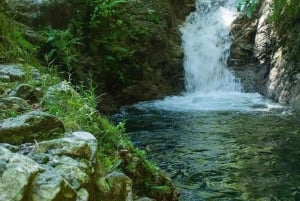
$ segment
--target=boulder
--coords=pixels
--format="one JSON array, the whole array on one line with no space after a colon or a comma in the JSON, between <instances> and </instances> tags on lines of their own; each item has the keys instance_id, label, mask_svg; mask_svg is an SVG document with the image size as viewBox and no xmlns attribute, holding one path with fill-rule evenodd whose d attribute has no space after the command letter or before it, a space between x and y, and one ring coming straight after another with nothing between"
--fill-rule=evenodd
<instances>
[{"instance_id":1,"label":"boulder","mask_svg":"<svg viewBox=\"0 0 300 201\"><path fill-rule=\"evenodd\" d=\"M31 103L35 103L39 101L43 94L42 95L41 89L37 88L35 88L32 86L28 84L20 84L14 89L10 91L8 95L11 97L18 97L23 99L26 100L30 101Z\"/></svg>"},{"instance_id":2,"label":"boulder","mask_svg":"<svg viewBox=\"0 0 300 201\"><path fill-rule=\"evenodd\" d=\"M32 154L31 157L52 167L64 177L72 187L72 188L77 190L83 187L87 187L91 185L91 179L94 172L94 162L96 161L97 143L96 138L91 134L87 132L80 131L74 132L68 136L63 138L46 141L41 142L36 145L35 153ZM87 197L84 193L80 197Z\"/></svg>"},{"instance_id":3,"label":"boulder","mask_svg":"<svg viewBox=\"0 0 300 201\"><path fill-rule=\"evenodd\" d=\"M54 155L67 155L73 157L79 157L84 158L88 160L90 160L92 156L93 155L92 150L88 143L83 140L79 140L75 138L58 138L60 139L55 139L38 143L38 150L36 151L43 153L48 153Z\"/></svg>"},{"instance_id":4,"label":"boulder","mask_svg":"<svg viewBox=\"0 0 300 201\"><path fill-rule=\"evenodd\" d=\"M25 73L23 69L19 66L15 65L6 65L0 64L0 80L3 81L21 81L25 79Z\"/></svg>"},{"instance_id":5,"label":"boulder","mask_svg":"<svg viewBox=\"0 0 300 201\"><path fill-rule=\"evenodd\" d=\"M92 180L94 177L97 148L97 140L91 133L80 131L70 133L70 134L63 138L33 143L27 143L16 146L4 143L0 144L0 200L25 201L23 200L36 201L85 201L94 200L95 194L95 184ZM12 179L16 175L20 175L20 179Z\"/></svg>"},{"instance_id":6,"label":"boulder","mask_svg":"<svg viewBox=\"0 0 300 201\"><path fill-rule=\"evenodd\" d=\"M0 121L0 142L4 142L14 144L20 144L26 142L32 142L35 140L51 139L60 136L64 131L64 126L62 122L56 118L49 114L44 112L38 111L32 111L15 118L11 118Z\"/></svg>"},{"instance_id":7,"label":"boulder","mask_svg":"<svg viewBox=\"0 0 300 201\"><path fill-rule=\"evenodd\" d=\"M29 188L31 180L42 170L41 166L31 159L27 157L20 154L15 154L4 148L0 146L0 201L20 201L27 200L27 191Z\"/></svg>"}]
</instances>

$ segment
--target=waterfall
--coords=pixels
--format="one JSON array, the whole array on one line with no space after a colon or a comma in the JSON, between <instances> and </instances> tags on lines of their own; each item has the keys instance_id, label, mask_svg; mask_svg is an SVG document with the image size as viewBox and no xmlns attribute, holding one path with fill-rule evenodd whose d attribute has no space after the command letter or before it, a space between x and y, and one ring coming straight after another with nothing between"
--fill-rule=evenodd
<instances>
[{"instance_id":1,"label":"waterfall","mask_svg":"<svg viewBox=\"0 0 300 201\"><path fill-rule=\"evenodd\" d=\"M186 21L180 30L182 34L183 45L185 56L184 63L186 92L191 93L195 92L234 91L241 91L241 85L236 80L233 74L228 69L226 63L231 43L231 38L229 34L231 24L237 14L235 0L222 1L210 0L198 0L196 3L196 11L192 13L187 17Z\"/></svg>"},{"instance_id":2,"label":"waterfall","mask_svg":"<svg viewBox=\"0 0 300 201\"><path fill-rule=\"evenodd\" d=\"M154 109L174 111L192 112L203 111L269 111L270 109L280 107L280 106L273 103L257 93L243 93L241 84L235 77L233 73L226 67L227 60L231 43L230 26L237 15L236 6L236 0L196 0L196 11L190 14L181 28L183 45L185 56L184 60L185 80L186 92L179 96L169 96L162 100L150 101L142 102L134 105L140 109Z\"/></svg>"}]
</instances>

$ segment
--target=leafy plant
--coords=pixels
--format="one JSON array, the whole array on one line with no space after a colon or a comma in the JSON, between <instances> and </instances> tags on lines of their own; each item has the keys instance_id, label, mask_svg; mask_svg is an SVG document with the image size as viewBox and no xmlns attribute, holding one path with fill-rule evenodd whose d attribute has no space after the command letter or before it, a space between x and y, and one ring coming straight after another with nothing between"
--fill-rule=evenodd
<instances>
[{"instance_id":1,"label":"leafy plant","mask_svg":"<svg viewBox=\"0 0 300 201\"><path fill-rule=\"evenodd\" d=\"M77 47L82 44L80 43L80 39L74 36L69 29L65 30L60 30L48 28L40 33L46 38L46 41L43 50L42 48L42 52L44 55L44 59L48 67L49 66L56 65L59 67L66 67L67 70L70 70L74 64L75 65L78 61L79 55L77 48Z\"/></svg>"}]
</instances>

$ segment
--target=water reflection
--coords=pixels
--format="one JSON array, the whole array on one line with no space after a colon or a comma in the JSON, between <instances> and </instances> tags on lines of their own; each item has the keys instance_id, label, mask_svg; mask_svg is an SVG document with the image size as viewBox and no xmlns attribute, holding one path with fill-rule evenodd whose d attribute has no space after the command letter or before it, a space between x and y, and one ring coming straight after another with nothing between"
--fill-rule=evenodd
<instances>
[{"instance_id":1,"label":"water reflection","mask_svg":"<svg viewBox=\"0 0 300 201\"><path fill-rule=\"evenodd\" d=\"M133 108L126 108L123 116L116 117L117 120L127 119L127 133L137 146L147 150L149 158L154 161L172 177L182 194L181 201L217 200L300 200L300 125L299 118L289 115L280 115L271 113L239 112L173 112L154 110L140 110Z\"/></svg>"}]
</instances>

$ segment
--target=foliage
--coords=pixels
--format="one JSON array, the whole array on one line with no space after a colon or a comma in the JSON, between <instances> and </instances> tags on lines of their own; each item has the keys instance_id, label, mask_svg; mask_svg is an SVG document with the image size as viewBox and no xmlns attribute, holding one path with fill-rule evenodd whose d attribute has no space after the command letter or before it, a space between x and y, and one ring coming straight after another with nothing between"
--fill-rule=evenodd
<instances>
[{"instance_id":1,"label":"foliage","mask_svg":"<svg viewBox=\"0 0 300 201\"><path fill-rule=\"evenodd\" d=\"M59 67L65 67L61 70L70 70L78 61L79 54L77 48L78 50L78 45L80 45L80 39L76 37L71 33L69 29L65 30L58 30L49 28L41 32L42 36L46 38L46 41L44 46L42 50L42 54L44 54L44 59L48 67L49 66L55 65Z\"/></svg>"},{"instance_id":2,"label":"foliage","mask_svg":"<svg viewBox=\"0 0 300 201\"><path fill-rule=\"evenodd\" d=\"M94 59L87 68L93 68L98 79L104 80L109 88L114 88L115 85L123 87L132 84L141 77L143 70L141 66L141 59L144 59L147 54L147 50L146 46L150 44L154 33L162 32L166 25L164 20L160 19L164 15L164 10L160 13L155 11L153 2L121 0L90 0L82 2L80 8L85 10L79 10L80 15L72 22L71 27L72 32L78 34L75 36L82 38L83 43L87 46L81 48L81 52L89 56ZM82 13L88 13L84 18ZM161 32L156 30L161 28ZM143 63L148 62L144 60Z\"/></svg>"},{"instance_id":3,"label":"foliage","mask_svg":"<svg viewBox=\"0 0 300 201\"><path fill-rule=\"evenodd\" d=\"M2 12L0 12L0 59L7 61L15 60L17 58L20 60L26 60L32 58L32 57L36 52L36 47L29 42L24 36L23 31L21 28L15 21L8 17ZM0 7L0 10L5 9L2 7Z\"/></svg>"},{"instance_id":4,"label":"foliage","mask_svg":"<svg viewBox=\"0 0 300 201\"><path fill-rule=\"evenodd\" d=\"M272 23L274 24L278 34L282 36L280 39L281 44L283 44L290 50L288 50L290 54L290 59L291 59L296 62L300 60L299 56L300 52L300 45L299 47L300 39L300 34L299 36L300 28L300 1L296 0L273 0L273 6L271 18Z\"/></svg>"},{"instance_id":5,"label":"foliage","mask_svg":"<svg viewBox=\"0 0 300 201\"><path fill-rule=\"evenodd\" d=\"M256 9L257 4L257 0L239 0L238 5L237 7L239 12L243 12L248 18L252 18L252 16Z\"/></svg>"},{"instance_id":6,"label":"foliage","mask_svg":"<svg viewBox=\"0 0 300 201\"><path fill-rule=\"evenodd\" d=\"M289 26L293 25L298 22L299 22L300 16L300 2L297 0L273 0L272 20L276 25L282 26L282 30L284 27L285 26Z\"/></svg>"}]
</instances>

